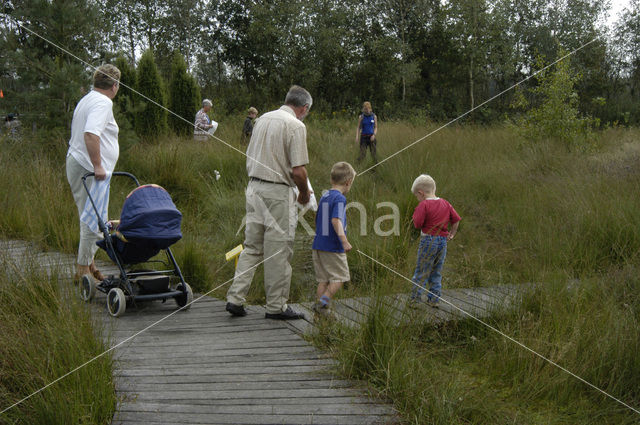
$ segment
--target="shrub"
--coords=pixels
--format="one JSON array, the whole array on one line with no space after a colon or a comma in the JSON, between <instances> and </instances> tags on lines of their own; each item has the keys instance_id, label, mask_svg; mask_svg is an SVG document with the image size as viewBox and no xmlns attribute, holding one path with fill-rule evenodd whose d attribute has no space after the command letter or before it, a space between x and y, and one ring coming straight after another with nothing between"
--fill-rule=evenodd
<instances>
[{"instance_id":1,"label":"shrub","mask_svg":"<svg viewBox=\"0 0 640 425\"><path fill-rule=\"evenodd\" d=\"M137 134L144 139L149 139L158 137L167 133L167 118L165 94L163 84L155 62L153 54L151 50L147 50L143 54L138 65L136 89L142 95L146 96L146 99L139 100L141 107L137 111L135 117L135 126Z\"/></svg>"},{"instance_id":2,"label":"shrub","mask_svg":"<svg viewBox=\"0 0 640 425\"><path fill-rule=\"evenodd\" d=\"M593 144L594 139L592 129L596 122L589 117L580 116L578 110L578 95L574 88L581 76L572 73L569 60L562 60L556 64L553 72L547 71L539 74L535 77L539 85L529 90L535 99L539 99L540 104L530 109L517 123L518 130L523 137L533 143L547 139L556 140L564 144L570 150L588 150ZM529 102L521 92L517 92L513 106L525 109L529 107Z\"/></svg>"},{"instance_id":3,"label":"shrub","mask_svg":"<svg viewBox=\"0 0 640 425\"><path fill-rule=\"evenodd\" d=\"M185 62L181 54L176 52L173 59L171 71L171 79L169 87L169 108L172 113L169 117L169 123L172 130L179 136L186 136L194 132L192 123L195 114L198 109L200 101L199 89L193 77L188 74Z\"/></svg>"}]
</instances>

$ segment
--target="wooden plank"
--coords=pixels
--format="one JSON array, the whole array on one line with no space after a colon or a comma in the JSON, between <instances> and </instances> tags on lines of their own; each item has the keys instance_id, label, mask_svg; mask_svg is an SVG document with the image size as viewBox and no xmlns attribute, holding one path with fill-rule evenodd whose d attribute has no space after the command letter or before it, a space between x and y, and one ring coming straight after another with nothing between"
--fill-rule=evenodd
<instances>
[{"instance_id":1,"label":"wooden plank","mask_svg":"<svg viewBox=\"0 0 640 425\"><path fill-rule=\"evenodd\" d=\"M263 368L267 370L272 368L306 366L322 366L327 368L327 371L336 366L335 360L329 360L313 358L303 358L301 353L300 359L290 358L279 358L278 360L268 361L262 360L258 357L244 361L228 362L211 362L211 359L207 362L190 362L189 359L181 359L178 365L193 370L194 375L200 374L205 375L199 365L209 365L212 367L229 368L234 368L242 370L242 368L251 367ZM176 366L176 364L170 364L155 361L126 359L118 361L118 367L122 370L149 369L165 368L168 366Z\"/></svg>"},{"instance_id":2,"label":"wooden plank","mask_svg":"<svg viewBox=\"0 0 640 425\"><path fill-rule=\"evenodd\" d=\"M126 424L129 425L166 425L172 422L161 422L156 420L150 419L146 419L134 420L127 418L126 423L120 420L114 419L113 424L116 425ZM309 424L318 425L336 425L340 423L338 422L329 423L323 422L313 421L309 418L309 422L300 423L292 422L267 422L264 424L273 425L305 425ZM256 424L244 422L234 422L233 425L256 425ZM207 422L195 422L197 423L192 423L192 425L211 425ZM385 422L378 422L383 424Z\"/></svg>"},{"instance_id":3,"label":"wooden plank","mask_svg":"<svg viewBox=\"0 0 640 425\"><path fill-rule=\"evenodd\" d=\"M340 299L341 303L348 306L354 310L359 312L363 319L361 320L365 320L369 310L370 306L362 301L361 299L357 298L350 298L346 299Z\"/></svg>"},{"instance_id":4,"label":"wooden plank","mask_svg":"<svg viewBox=\"0 0 640 425\"><path fill-rule=\"evenodd\" d=\"M240 397L221 399L212 398L208 399L172 400L163 399L161 400L145 400L135 396L123 399L121 403L133 403L186 404L192 406L253 406L257 405L276 406L287 406L291 405L295 406L310 405L363 405L367 406L376 405L384 406L386 402L382 400L364 396L341 396L335 395L332 397L307 397L303 398L287 397L282 397L277 399L267 398L244 398Z\"/></svg>"},{"instance_id":5,"label":"wooden plank","mask_svg":"<svg viewBox=\"0 0 640 425\"><path fill-rule=\"evenodd\" d=\"M308 343L300 338L294 339L267 340L265 341L249 341L245 339L238 340L230 338L213 341L208 339L196 339L186 339L180 344L175 344L165 345L160 342L156 342L152 344L144 344L136 343L132 341L122 346L129 354L143 353L151 351L155 353L193 354L198 353L202 350L213 351L220 351L242 349L254 349L279 348L308 346Z\"/></svg>"},{"instance_id":6,"label":"wooden plank","mask_svg":"<svg viewBox=\"0 0 640 425\"><path fill-rule=\"evenodd\" d=\"M129 328L122 329L118 328L110 329L107 326L107 331L114 333L112 334L130 336L135 334L140 331L145 330L145 333L160 335L167 337L172 336L189 334L206 335L220 335L228 333L254 332L262 330L286 329L286 325L277 321L269 320L270 321L263 320L252 324L244 322L228 323L224 323L203 327L194 326L186 323L182 326L163 326L161 322L146 330L150 325L145 325L138 327Z\"/></svg>"},{"instance_id":7,"label":"wooden plank","mask_svg":"<svg viewBox=\"0 0 640 425\"><path fill-rule=\"evenodd\" d=\"M349 388L353 387L353 383L348 381L340 380L298 380L276 381L231 381L219 383L211 382L185 382L181 380L179 382L151 383L141 383L130 380L119 380L116 386L116 390L122 392L144 393L151 392L200 391L234 391L238 392L253 391L274 391L292 387L298 390L344 388Z\"/></svg>"},{"instance_id":8,"label":"wooden plank","mask_svg":"<svg viewBox=\"0 0 640 425\"><path fill-rule=\"evenodd\" d=\"M247 400L251 399L266 400L270 399L277 404L277 399L286 398L306 398L310 397L317 398L350 397L356 397L362 394L360 390L352 388L322 389L306 389L288 388L284 389L267 391L259 390L242 390L238 391L226 390L202 390L156 391L150 390L136 395L136 400L153 400L157 401L164 400L172 401L183 400L201 400L208 401L213 399L218 400L233 400L242 399Z\"/></svg>"},{"instance_id":9,"label":"wooden plank","mask_svg":"<svg viewBox=\"0 0 640 425\"><path fill-rule=\"evenodd\" d=\"M183 413L164 413L162 416L163 423L182 424L229 424L233 425L246 424L329 424L356 425L378 423L385 423L389 418L385 416L381 417L369 415L320 415L312 413L306 414L289 415L273 414L243 414L231 416L227 414L215 414L211 413L205 414ZM123 412L118 415L117 419L128 423L131 421L141 421L145 422L149 420L158 421L158 414L147 412Z\"/></svg>"},{"instance_id":10,"label":"wooden plank","mask_svg":"<svg viewBox=\"0 0 640 425\"><path fill-rule=\"evenodd\" d=\"M261 318L245 318L230 320L225 319L213 321L204 321L196 319L192 320L187 312L180 312L164 320L158 320L147 322L138 322L135 320L130 320L126 317L118 319L111 324L106 326L106 330L111 330L115 332L127 332L134 333L146 328L167 334L173 334L174 336L185 335L191 332L196 332L200 334L212 333L214 334L223 333L227 330L233 329L237 329L244 332L255 332L269 330L287 330L286 326L282 321L269 320Z\"/></svg>"},{"instance_id":11,"label":"wooden plank","mask_svg":"<svg viewBox=\"0 0 640 425\"><path fill-rule=\"evenodd\" d=\"M289 353L314 353L315 349L308 345L307 346L275 348L260 349L260 348L245 350L233 350L217 351L211 355L210 359L214 362L216 357L225 355L242 354L249 354L253 353L257 354L266 353L270 354L272 353L283 354L285 355ZM153 359L159 361L168 362L172 360L178 361L182 359L185 355L181 353L177 353L173 354L157 353L151 351L141 353L137 351L133 352L130 352L123 348L116 353L116 359L123 357L135 357L139 359Z\"/></svg>"},{"instance_id":12,"label":"wooden plank","mask_svg":"<svg viewBox=\"0 0 640 425\"><path fill-rule=\"evenodd\" d=\"M270 422L266 425L335 425L339 425L339 422L329 422L329 423L314 421L310 419L311 422L307 422L306 424L301 424L294 422L290 423L286 422L282 422L276 423ZM137 420L127 420L126 423L128 425L166 425L171 422L162 422L146 420L139 421ZM370 424L377 425L394 424L399 422L396 421L390 422L388 419L383 418L370 422ZM256 424L246 423L247 422L242 423L234 422L234 425L254 425ZM119 421L114 420L113 425L125 424L125 422ZM191 424L194 425L209 425L205 423L201 423L199 424Z\"/></svg>"},{"instance_id":13,"label":"wooden plank","mask_svg":"<svg viewBox=\"0 0 640 425\"><path fill-rule=\"evenodd\" d=\"M484 317L488 314L490 310L484 300L480 299L472 294L473 293L467 289L458 289L446 292L449 294L448 300L460 309L476 317ZM456 317L463 318L468 316L460 311L453 311L452 314Z\"/></svg>"},{"instance_id":14,"label":"wooden plank","mask_svg":"<svg viewBox=\"0 0 640 425\"><path fill-rule=\"evenodd\" d=\"M330 308L330 314L331 314L344 325L351 328L356 328L360 326L364 320L365 316L356 311L352 308L348 306L343 303L338 299L332 300Z\"/></svg>"},{"instance_id":15,"label":"wooden plank","mask_svg":"<svg viewBox=\"0 0 640 425\"><path fill-rule=\"evenodd\" d=\"M323 355L319 353L300 352L302 353L288 353L287 355L277 354L272 354L266 355L259 353L254 353L247 355L233 355L219 356L214 359L210 356L196 356L180 359L180 364L192 367L204 364L215 364L217 367L223 365L228 367L235 366L243 366L247 364L272 366L285 365L293 365L309 363L315 365L332 365L336 362L332 359L328 359ZM148 359L126 358L120 358L118 361L119 367L123 368L146 367L144 368L160 367L164 367L165 363L150 363Z\"/></svg>"},{"instance_id":16,"label":"wooden plank","mask_svg":"<svg viewBox=\"0 0 640 425\"><path fill-rule=\"evenodd\" d=\"M333 379L334 376L325 371L318 372L282 374L275 370L269 373L237 374L226 374L222 373L208 374L204 374L194 368L192 372L180 375L179 383L208 383L212 384L229 383L235 384L268 382L272 384L276 384L313 381L324 381ZM176 376L166 376L157 373L149 376L123 377L116 379L117 382L121 382L136 384L171 384L176 383Z\"/></svg>"},{"instance_id":17,"label":"wooden plank","mask_svg":"<svg viewBox=\"0 0 640 425\"><path fill-rule=\"evenodd\" d=\"M372 403L324 404L300 404L268 405L194 405L167 403L151 403L139 401L141 402L126 402L121 405L121 412L141 412L160 413L164 412L177 413L210 414L222 414L233 415L238 413L253 414L277 414L286 415L297 414L304 412L322 415L383 415L389 413L389 409L385 406L372 405Z\"/></svg>"},{"instance_id":18,"label":"wooden plank","mask_svg":"<svg viewBox=\"0 0 640 425\"><path fill-rule=\"evenodd\" d=\"M160 336L142 334L127 343L134 344L140 347L146 347L161 346L166 347L179 346L186 343L193 344L197 341L192 338L180 337L168 339ZM287 331L287 333L281 332L268 334L268 331L261 335L262 341L267 342L282 342L297 341L301 339L298 335L293 335ZM239 344L241 343L252 344L256 343L255 333L243 333L233 338L232 342ZM111 341L115 344L126 339L121 337L117 339L115 338ZM222 345L220 340L214 341Z\"/></svg>"},{"instance_id":19,"label":"wooden plank","mask_svg":"<svg viewBox=\"0 0 640 425\"><path fill-rule=\"evenodd\" d=\"M203 375L226 374L240 374L245 375L271 373L278 373L283 375L301 373L327 373L326 365L283 366L276 368L269 368L248 366L244 367L229 367L212 365L202 366L196 369L189 366L175 365L165 365L159 368L153 368L139 367L131 369L122 369L116 370L115 375L120 377L135 376L151 376L161 374L164 376L182 376L192 371Z\"/></svg>"}]
</instances>

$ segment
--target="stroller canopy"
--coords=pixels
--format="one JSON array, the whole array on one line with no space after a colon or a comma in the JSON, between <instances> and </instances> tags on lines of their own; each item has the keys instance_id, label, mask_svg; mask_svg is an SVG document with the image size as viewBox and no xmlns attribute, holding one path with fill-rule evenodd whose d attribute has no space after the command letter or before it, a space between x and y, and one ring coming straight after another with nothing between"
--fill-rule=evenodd
<instances>
[{"instance_id":1,"label":"stroller canopy","mask_svg":"<svg viewBox=\"0 0 640 425\"><path fill-rule=\"evenodd\" d=\"M165 189L157 185L144 185L135 189L127 196L122 209L118 231L128 240L152 240L158 248L165 249L182 238L181 227L182 214L178 211L169 194Z\"/></svg>"},{"instance_id":2,"label":"stroller canopy","mask_svg":"<svg viewBox=\"0 0 640 425\"><path fill-rule=\"evenodd\" d=\"M181 227L182 214L178 211L170 196L166 190L160 186L151 184L140 186L132 191L127 197L123 206L117 231L126 241L113 237L113 247L124 263L129 264L141 263L156 255L161 249L166 249L182 238ZM113 261L118 262L114 252L108 249L105 240L97 241L98 246L104 249Z\"/></svg>"}]
</instances>

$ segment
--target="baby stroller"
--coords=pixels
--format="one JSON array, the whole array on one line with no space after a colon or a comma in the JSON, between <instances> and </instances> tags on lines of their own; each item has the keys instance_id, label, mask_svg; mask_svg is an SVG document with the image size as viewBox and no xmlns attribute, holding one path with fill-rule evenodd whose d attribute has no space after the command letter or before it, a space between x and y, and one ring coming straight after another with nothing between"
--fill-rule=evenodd
<instances>
[{"instance_id":1,"label":"baby stroller","mask_svg":"<svg viewBox=\"0 0 640 425\"><path fill-rule=\"evenodd\" d=\"M118 267L120 276L111 275L95 285L91 276L83 276L80 287L81 298L88 302L96 295L96 290L107 294L107 307L110 314L115 317L121 316L125 311L128 303L135 305L137 301L162 300L173 298L179 307L189 308L193 295L191 287L186 283L169 247L182 238L180 226L182 215L175 206L166 190L157 185L141 185L133 174L122 172L114 172L112 176L125 176L134 181L137 187L129 194L124 202L119 223L113 227L102 220L85 180L95 174L89 172L82 177L82 181L98 220L98 226L105 238L96 243L103 250ZM166 252L167 261L153 260L162 264L166 270L134 270L131 266L147 262L162 250ZM177 284L172 285L172 275Z\"/></svg>"}]
</instances>

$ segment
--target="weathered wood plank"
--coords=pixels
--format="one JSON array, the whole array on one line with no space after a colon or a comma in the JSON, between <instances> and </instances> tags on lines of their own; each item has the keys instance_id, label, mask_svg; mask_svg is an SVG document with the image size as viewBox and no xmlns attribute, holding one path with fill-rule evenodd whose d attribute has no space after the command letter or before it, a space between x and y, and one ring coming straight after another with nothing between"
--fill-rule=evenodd
<instances>
[{"instance_id":1,"label":"weathered wood plank","mask_svg":"<svg viewBox=\"0 0 640 425\"><path fill-rule=\"evenodd\" d=\"M264 330L286 329L285 325L271 320L268 321L264 320L253 324L249 323L245 324L238 321L237 324L227 323L202 327L186 326L182 328L178 327L169 328L164 326L162 322L148 329L149 325L141 326L138 328L126 328L124 329L107 327L107 330L115 335L123 335L130 336L142 330L146 333L160 335L167 337L178 335L190 334L205 335L221 335L227 333L234 334L244 332L254 332Z\"/></svg>"},{"instance_id":2,"label":"weathered wood plank","mask_svg":"<svg viewBox=\"0 0 640 425\"><path fill-rule=\"evenodd\" d=\"M157 391L149 390L136 395L136 400L171 401L185 400L190 401L199 400L208 401L213 399L218 400L233 400L242 399L247 400L251 399L264 400L271 399L273 403L277 404L279 399L284 398L297 398L301 399L310 398L324 398L331 399L335 397L357 397L362 395L361 390L352 388L318 389L309 389L288 388L284 389L267 391L261 390L242 390L238 391L228 390L215 390L193 391L189 390L169 391Z\"/></svg>"},{"instance_id":3,"label":"weathered wood plank","mask_svg":"<svg viewBox=\"0 0 640 425\"><path fill-rule=\"evenodd\" d=\"M268 381L258 381L250 382L244 381L236 382L232 381L219 383L213 382L184 382L181 380L178 382L156 383L141 383L130 380L119 380L116 384L116 391L139 393L146 392L202 391L236 391L240 392L251 391L274 391L293 386L298 390L317 389L348 388L353 387L353 383L348 381L340 380L328 380L306 380Z\"/></svg>"},{"instance_id":4,"label":"weathered wood plank","mask_svg":"<svg viewBox=\"0 0 640 425\"><path fill-rule=\"evenodd\" d=\"M210 365L200 367L196 369L190 366L174 365L166 365L159 368L151 368L141 367L130 369L124 369L116 370L115 374L120 377L135 376L151 376L155 375L172 376L182 376L192 371L205 375L222 374L242 374L249 375L253 374L274 373L276 372L283 375L291 374L316 372L327 373L326 365L315 365L285 366L270 368L246 366L244 367L230 367Z\"/></svg>"},{"instance_id":5,"label":"weathered wood plank","mask_svg":"<svg viewBox=\"0 0 640 425\"><path fill-rule=\"evenodd\" d=\"M288 353L287 355L277 354L270 354L266 355L259 353L254 353L247 355L234 355L220 356L213 359L207 355L186 357L180 360L181 365L193 367L203 364L212 364L229 367L236 366L241 367L248 364L260 366L265 365L279 366L294 365L302 365L307 363L314 365L324 364L325 365L332 365L336 362L332 359L327 359L325 355L317 353L300 352L302 353ZM117 360L120 368L130 368L143 367L147 368L162 367L167 366L163 363L150 363L150 361L145 359L127 358Z\"/></svg>"},{"instance_id":6,"label":"weathered wood plank","mask_svg":"<svg viewBox=\"0 0 640 425\"><path fill-rule=\"evenodd\" d=\"M163 423L182 424L229 424L233 425L244 424L327 424L354 425L380 423L385 423L389 418L385 416L378 417L370 415L349 415L299 414L295 415L269 414L239 414L232 417L228 414L216 414L212 413L204 414L182 413L164 413L162 416ZM121 412L118 416L116 420L121 420L126 422L133 421L140 421L153 420L158 421L158 417L155 413L145 412Z\"/></svg>"},{"instance_id":7,"label":"weathered wood plank","mask_svg":"<svg viewBox=\"0 0 640 425\"><path fill-rule=\"evenodd\" d=\"M150 344L141 344L134 341L129 342L120 347L132 355L139 353L142 354L151 351L157 354L166 353L191 355L189 354L200 353L202 350L222 352L220 351L239 350L277 348L299 347L302 346L306 347L310 344L300 338L294 339L287 339L260 341L249 341L243 338L242 340L228 339L221 339L216 341L212 341L207 339L188 339L186 338L181 340L182 344L163 345L161 341Z\"/></svg>"},{"instance_id":8,"label":"weathered wood plank","mask_svg":"<svg viewBox=\"0 0 640 425\"><path fill-rule=\"evenodd\" d=\"M308 344L294 347L280 347L264 348L242 349L216 350L211 356L213 362L217 356L239 354L237 355L256 353L274 354L303 353L314 353L315 349ZM168 353L143 350L143 351L119 347L116 358L122 356L140 358L166 360L175 359L179 360L186 356L184 353Z\"/></svg>"},{"instance_id":9,"label":"weathered wood plank","mask_svg":"<svg viewBox=\"0 0 640 425\"><path fill-rule=\"evenodd\" d=\"M389 409L385 406L372 405L372 403L324 404L299 405L295 404L275 405L198 405L138 402L134 403L124 402L121 406L120 412L144 412L159 413L163 412L178 413L207 414L226 414L231 415L239 413L252 414L274 414L285 415L298 414L303 411L309 414L326 415L383 415L389 413Z\"/></svg>"},{"instance_id":10,"label":"weathered wood plank","mask_svg":"<svg viewBox=\"0 0 640 425\"><path fill-rule=\"evenodd\" d=\"M134 405L138 403L179 404L186 404L192 406L254 406L258 405L267 406L297 406L301 407L306 406L333 405L339 405L388 406L384 400L376 399L372 397L365 396L364 390L361 396L344 396L324 397L307 397L303 398L283 397L277 399L265 398L243 398L239 397L235 398L217 399L167 400L142 400L135 396L124 398L121 403L130 403ZM298 412L302 412L301 408Z\"/></svg>"},{"instance_id":11,"label":"weathered wood plank","mask_svg":"<svg viewBox=\"0 0 640 425\"><path fill-rule=\"evenodd\" d=\"M141 334L127 343L134 344L139 347L147 347L160 346L165 347L180 346L186 343L192 345L200 347L205 346L212 346L226 344L227 342L218 340L214 341L206 340L194 341L194 338L178 337L169 339L154 335L147 336L146 334ZM288 334L278 333L280 334L261 334L261 337L265 343L275 343L279 342L283 343L297 341L301 340L298 335L292 335L287 329ZM244 346L249 347L253 344L257 344L254 333L244 333L231 340L235 344L247 344ZM126 340L122 338L112 338L112 343L116 343Z\"/></svg>"},{"instance_id":12,"label":"weathered wood plank","mask_svg":"<svg viewBox=\"0 0 640 425\"><path fill-rule=\"evenodd\" d=\"M252 383L267 382L277 384L304 381L324 381L336 378L326 371L307 373L299 373L281 374L276 370L263 373L245 374L241 373L237 374L226 374L222 373L210 374L203 374L194 368L193 372L180 375L179 383L208 383L212 384L227 383ZM145 384L170 384L176 382L176 377L154 374L149 376L124 377L116 379L117 382L124 381L122 382Z\"/></svg>"}]
</instances>

